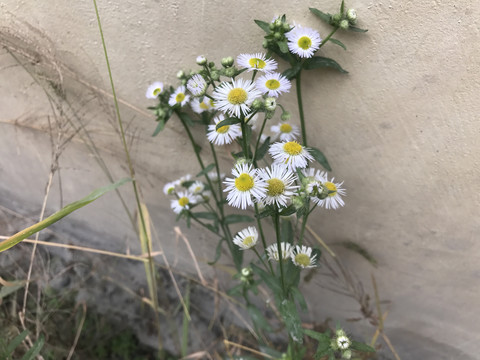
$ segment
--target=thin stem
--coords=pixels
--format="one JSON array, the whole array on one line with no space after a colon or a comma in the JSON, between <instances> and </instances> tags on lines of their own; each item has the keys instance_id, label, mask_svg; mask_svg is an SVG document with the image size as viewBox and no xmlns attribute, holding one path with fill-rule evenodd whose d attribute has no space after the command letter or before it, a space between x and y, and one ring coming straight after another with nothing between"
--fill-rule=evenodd
<instances>
[{"instance_id":1,"label":"thin stem","mask_svg":"<svg viewBox=\"0 0 480 360\"><path fill-rule=\"evenodd\" d=\"M215 234L221 237L221 235L216 232L209 227L204 223L196 217L195 218L194 213L189 213L191 214L191 218L196 222L210 231Z\"/></svg>"},{"instance_id":2,"label":"thin stem","mask_svg":"<svg viewBox=\"0 0 480 360\"><path fill-rule=\"evenodd\" d=\"M255 212L257 221L257 224L259 229L260 235L264 249L265 253L267 247L265 238L262 225L261 223L261 219L258 216L259 212L257 203L254 203ZM268 262L269 268L273 276L274 272L273 268L270 262Z\"/></svg>"},{"instance_id":3,"label":"thin stem","mask_svg":"<svg viewBox=\"0 0 480 360\"><path fill-rule=\"evenodd\" d=\"M252 247L252 249L262 263L267 270L272 270L267 266L265 262L261 256L258 252L258 250L254 247ZM269 264L271 265L270 262Z\"/></svg>"},{"instance_id":4,"label":"thin stem","mask_svg":"<svg viewBox=\"0 0 480 360\"><path fill-rule=\"evenodd\" d=\"M241 119L242 138L242 146L244 155L247 160L249 159L249 155L247 138L246 133L246 125L243 116Z\"/></svg>"},{"instance_id":5,"label":"thin stem","mask_svg":"<svg viewBox=\"0 0 480 360\"><path fill-rule=\"evenodd\" d=\"M305 121L303 106L301 88L301 70L297 73L296 80L296 85L297 99L300 118L301 126L302 138L302 142L304 146L307 146L307 139Z\"/></svg>"},{"instance_id":6,"label":"thin stem","mask_svg":"<svg viewBox=\"0 0 480 360\"><path fill-rule=\"evenodd\" d=\"M281 247L280 234L280 230L279 217L278 210L277 210L274 216L275 227L276 235L276 239L279 257L279 263L281 278L281 284L284 297L286 298L286 293L284 276L283 261L283 252Z\"/></svg>"},{"instance_id":7,"label":"thin stem","mask_svg":"<svg viewBox=\"0 0 480 360\"><path fill-rule=\"evenodd\" d=\"M339 28L337 27L335 27L328 36L324 39L323 40L319 46L319 50L324 44L326 44L331 37ZM318 52L318 49L317 50Z\"/></svg>"},{"instance_id":8,"label":"thin stem","mask_svg":"<svg viewBox=\"0 0 480 360\"><path fill-rule=\"evenodd\" d=\"M259 132L255 147L255 150L253 158L253 162L255 166L256 167L257 167L256 160L258 148L261 138L261 136L264 130L266 124L267 118L266 116L265 116L260 132Z\"/></svg>"}]
</instances>

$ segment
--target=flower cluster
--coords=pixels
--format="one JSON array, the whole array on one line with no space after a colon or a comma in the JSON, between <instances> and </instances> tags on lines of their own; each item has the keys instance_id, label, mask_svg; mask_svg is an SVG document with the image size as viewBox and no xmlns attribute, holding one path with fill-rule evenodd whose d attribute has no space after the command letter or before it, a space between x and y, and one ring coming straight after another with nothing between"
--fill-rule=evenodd
<instances>
[{"instance_id":1,"label":"flower cluster","mask_svg":"<svg viewBox=\"0 0 480 360\"><path fill-rule=\"evenodd\" d=\"M203 182L196 180L192 180L192 175L189 174L166 184L163 189L164 194L174 197L171 201L171 208L176 214L180 214L185 210L190 210L195 206L202 203L208 203L211 196L211 192Z\"/></svg>"}]
</instances>

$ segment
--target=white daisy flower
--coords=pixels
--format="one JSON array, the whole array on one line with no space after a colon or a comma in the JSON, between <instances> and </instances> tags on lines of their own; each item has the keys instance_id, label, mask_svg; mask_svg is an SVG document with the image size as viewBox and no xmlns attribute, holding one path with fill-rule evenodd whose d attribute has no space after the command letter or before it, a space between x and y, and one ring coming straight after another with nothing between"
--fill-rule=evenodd
<instances>
[{"instance_id":1,"label":"white daisy flower","mask_svg":"<svg viewBox=\"0 0 480 360\"><path fill-rule=\"evenodd\" d=\"M221 126L220 128L216 129L217 124L225 119L224 115L220 114L218 117L214 118L215 125L208 125L207 137L210 142L214 144L219 146L232 143L236 138L242 135L241 127L237 124L227 125Z\"/></svg>"},{"instance_id":2,"label":"white daisy flower","mask_svg":"<svg viewBox=\"0 0 480 360\"><path fill-rule=\"evenodd\" d=\"M213 102L210 98L204 97L203 101L200 102L199 98L195 98L190 102L190 106L191 106L194 112L199 114L205 111L209 110L213 108Z\"/></svg>"},{"instance_id":3,"label":"white daisy flower","mask_svg":"<svg viewBox=\"0 0 480 360\"><path fill-rule=\"evenodd\" d=\"M278 249L278 247L276 243L269 246L266 249L269 261L273 260L278 262L280 260L280 256L281 257L283 261L291 257L291 255L292 247L290 243L285 242L281 242L280 244L281 248L281 256L280 255Z\"/></svg>"},{"instance_id":4,"label":"white daisy flower","mask_svg":"<svg viewBox=\"0 0 480 360\"><path fill-rule=\"evenodd\" d=\"M309 58L313 56L316 50L318 50L322 40L318 32L310 28L303 27L297 24L293 29L285 34L285 35L288 40L288 47L291 53L296 54L302 58Z\"/></svg>"},{"instance_id":5,"label":"white daisy flower","mask_svg":"<svg viewBox=\"0 0 480 360\"><path fill-rule=\"evenodd\" d=\"M183 86L178 87L170 97L169 100L169 104L170 106L174 106L178 104L180 104L180 106L184 106L189 100L190 96L185 94L186 91L185 86L181 85Z\"/></svg>"},{"instance_id":6,"label":"white daisy flower","mask_svg":"<svg viewBox=\"0 0 480 360\"><path fill-rule=\"evenodd\" d=\"M256 228L254 227L247 227L241 231L235 236L233 240L234 244L235 244L240 247L241 250L246 250L251 248L255 246L257 242L258 238L258 233Z\"/></svg>"},{"instance_id":7,"label":"white daisy flower","mask_svg":"<svg viewBox=\"0 0 480 360\"><path fill-rule=\"evenodd\" d=\"M316 254L312 255L312 248L305 246L306 245L301 246L297 245L291 252L291 259L294 264L302 268L309 268L316 267Z\"/></svg>"},{"instance_id":8,"label":"white daisy flower","mask_svg":"<svg viewBox=\"0 0 480 360\"><path fill-rule=\"evenodd\" d=\"M309 153L307 149L302 146L295 141L290 141L288 142L278 142L271 145L269 149L270 154L274 160L275 163L281 163L287 165L288 169L294 170L297 168L304 168L308 166L308 161L313 161L314 159Z\"/></svg>"},{"instance_id":9,"label":"white daisy flower","mask_svg":"<svg viewBox=\"0 0 480 360\"><path fill-rule=\"evenodd\" d=\"M300 134L300 130L298 126L291 124L288 122L280 122L279 124L271 126L270 130L274 133L275 137L280 139L280 141L292 141L296 139Z\"/></svg>"},{"instance_id":10,"label":"white daisy flower","mask_svg":"<svg viewBox=\"0 0 480 360\"><path fill-rule=\"evenodd\" d=\"M197 201L197 197L191 193L187 191L185 192L182 191L178 192L178 199L172 200L171 201L171 207L175 213L180 214L183 210L187 210L190 209L191 205L195 204Z\"/></svg>"},{"instance_id":11,"label":"white daisy flower","mask_svg":"<svg viewBox=\"0 0 480 360\"><path fill-rule=\"evenodd\" d=\"M271 72L277 69L277 62L273 59L266 59L265 54L261 53L254 54L242 54L237 57L237 63L240 69L247 68L249 72L255 70L267 73Z\"/></svg>"},{"instance_id":12,"label":"white daisy flower","mask_svg":"<svg viewBox=\"0 0 480 360\"><path fill-rule=\"evenodd\" d=\"M218 181L218 175L217 171L210 171L212 172L208 172L207 176L211 181L216 182ZM225 177L225 173L220 173L220 180L223 180Z\"/></svg>"},{"instance_id":13,"label":"white daisy flower","mask_svg":"<svg viewBox=\"0 0 480 360\"><path fill-rule=\"evenodd\" d=\"M176 180L175 179L174 184L178 186L184 186L185 183L191 180L192 176L191 174L187 174Z\"/></svg>"},{"instance_id":14,"label":"white daisy flower","mask_svg":"<svg viewBox=\"0 0 480 360\"><path fill-rule=\"evenodd\" d=\"M166 186L163 187L163 191L165 195L171 195L175 193L175 182L170 182L164 185Z\"/></svg>"},{"instance_id":15,"label":"white daisy flower","mask_svg":"<svg viewBox=\"0 0 480 360\"><path fill-rule=\"evenodd\" d=\"M267 183L267 188L266 197L262 200L268 205L275 204L280 207L284 207L287 206L287 202L294 193L294 191L299 187L294 185L295 179L295 174L283 164L273 164L271 168L261 169L259 170L259 174L263 180Z\"/></svg>"},{"instance_id":16,"label":"white daisy flower","mask_svg":"<svg viewBox=\"0 0 480 360\"><path fill-rule=\"evenodd\" d=\"M327 209L336 209L340 207L345 205L344 200L343 202L342 196L346 196L346 189L342 188L343 182L339 183L335 183L333 177L330 181L324 180L323 184L329 191L333 191L324 199L320 199L312 196L312 201L318 206L323 207L323 206Z\"/></svg>"},{"instance_id":17,"label":"white daisy flower","mask_svg":"<svg viewBox=\"0 0 480 360\"><path fill-rule=\"evenodd\" d=\"M257 89L252 81L241 79L236 80L232 79L231 82L223 82L217 87L213 93L213 97L215 102L215 108L227 113L232 116L240 117L241 113L246 116L250 111L249 107L254 100L262 94Z\"/></svg>"},{"instance_id":18,"label":"white daisy flower","mask_svg":"<svg viewBox=\"0 0 480 360\"><path fill-rule=\"evenodd\" d=\"M207 84L205 80L201 75L197 74L195 74L188 80L187 84L187 88L193 95L198 97L204 95L207 87Z\"/></svg>"},{"instance_id":19,"label":"white daisy flower","mask_svg":"<svg viewBox=\"0 0 480 360\"><path fill-rule=\"evenodd\" d=\"M146 97L150 99L156 99L162 92L164 88L164 86L162 82L154 82L148 87L146 93Z\"/></svg>"},{"instance_id":20,"label":"white daisy flower","mask_svg":"<svg viewBox=\"0 0 480 360\"><path fill-rule=\"evenodd\" d=\"M232 174L235 178L228 178L223 182L226 186L224 192L228 192L226 199L231 206L244 209L248 206L253 206L252 197L259 200L265 197L267 184L261 179L257 173L257 170L253 169L253 164L237 164L232 170Z\"/></svg>"},{"instance_id":21,"label":"white daisy flower","mask_svg":"<svg viewBox=\"0 0 480 360\"><path fill-rule=\"evenodd\" d=\"M272 97L278 97L281 93L288 92L291 87L291 83L286 77L279 73L275 72L276 73L269 73L262 76L256 80L256 85L259 90L263 93L265 93Z\"/></svg>"},{"instance_id":22,"label":"white daisy flower","mask_svg":"<svg viewBox=\"0 0 480 360\"><path fill-rule=\"evenodd\" d=\"M198 55L196 59L196 63L201 66L205 65L207 63L207 59L202 55Z\"/></svg>"},{"instance_id":23,"label":"white daisy flower","mask_svg":"<svg viewBox=\"0 0 480 360\"><path fill-rule=\"evenodd\" d=\"M336 338L336 343L338 348L342 350L346 350L350 347L351 343L350 339L345 335L341 335Z\"/></svg>"},{"instance_id":24,"label":"white daisy flower","mask_svg":"<svg viewBox=\"0 0 480 360\"><path fill-rule=\"evenodd\" d=\"M205 185L200 181L195 181L188 189L189 191L195 195L201 194L204 190L205 189Z\"/></svg>"}]
</instances>

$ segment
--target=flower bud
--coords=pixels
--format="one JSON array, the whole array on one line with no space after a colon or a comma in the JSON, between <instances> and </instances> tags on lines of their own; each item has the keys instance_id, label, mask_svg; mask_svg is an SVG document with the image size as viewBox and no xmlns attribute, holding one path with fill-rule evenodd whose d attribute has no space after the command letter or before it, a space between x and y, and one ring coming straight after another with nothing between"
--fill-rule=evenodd
<instances>
[{"instance_id":1,"label":"flower bud","mask_svg":"<svg viewBox=\"0 0 480 360\"><path fill-rule=\"evenodd\" d=\"M229 77L233 77L235 76L237 71L236 70L234 67L229 67L225 69L225 76Z\"/></svg>"},{"instance_id":2,"label":"flower bud","mask_svg":"<svg viewBox=\"0 0 480 360\"><path fill-rule=\"evenodd\" d=\"M347 349L349 350L344 351L342 355L342 358L345 359L351 359L352 354L351 350Z\"/></svg>"},{"instance_id":3,"label":"flower bud","mask_svg":"<svg viewBox=\"0 0 480 360\"><path fill-rule=\"evenodd\" d=\"M268 48L269 43L268 40L264 39L262 44L263 48Z\"/></svg>"},{"instance_id":4,"label":"flower bud","mask_svg":"<svg viewBox=\"0 0 480 360\"><path fill-rule=\"evenodd\" d=\"M274 35L275 40L280 40L282 36L282 34L278 32L275 32Z\"/></svg>"},{"instance_id":5,"label":"flower bud","mask_svg":"<svg viewBox=\"0 0 480 360\"><path fill-rule=\"evenodd\" d=\"M287 23L283 23L283 31L286 32L290 31L290 25Z\"/></svg>"},{"instance_id":6,"label":"flower bud","mask_svg":"<svg viewBox=\"0 0 480 360\"><path fill-rule=\"evenodd\" d=\"M349 28L349 21L345 19L340 21L339 26L340 28L345 30Z\"/></svg>"},{"instance_id":7,"label":"flower bud","mask_svg":"<svg viewBox=\"0 0 480 360\"><path fill-rule=\"evenodd\" d=\"M346 16L348 20L349 21L351 22L349 23L355 24L357 19L357 14L355 9L348 9L347 14L346 12Z\"/></svg>"},{"instance_id":8,"label":"flower bud","mask_svg":"<svg viewBox=\"0 0 480 360\"><path fill-rule=\"evenodd\" d=\"M222 66L226 68L231 67L233 65L234 61L235 60L231 57L226 57L221 60L221 62Z\"/></svg>"},{"instance_id":9,"label":"flower bud","mask_svg":"<svg viewBox=\"0 0 480 360\"><path fill-rule=\"evenodd\" d=\"M181 78L185 77L185 74L183 70L179 70L181 71L178 71L176 75L178 79L183 79Z\"/></svg>"},{"instance_id":10,"label":"flower bud","mask_svg":"<svg viewBox=\"0 0 480 360\"><path fill-rule=\"evenodd\" d=\"M241 272L242 276L248 277L248 276L252 275L252 270L249 268L242 268Z\"/></svg>"},{"instance_id":11,"label":"flower bud","mask_svg":"<svg viewBox=\"0 0 480 360\"><path fill-rule=\"evenodd\" d=\"M201 66L205 65L207 63L207 59L202 55L201 55L196 58L196 63Z\"/></svg>"},{"instance_id":12,"label":"flower bud","mask_svg":"<svg viewBox=\"0 0 480 360\"><path fill-rule=\"evenodd\" d=\"M285 112L282 112L281 116L281 120L283 121L287 121L290 120L291 116L291 114L287 111L283 111Z\"/></svg>"},{"instance_id":13,"label":"flower bud","mask_svg":"<svg viewBox=\"0 0 480 360\"><path fill-rule=\"evenodd\" d=\"M282 22L281 20L277 18L274 22L274 26L277 28L283 27L282 26Z\"/></svg>"},{"instance_id":14,"label":"flower bud","mask_svg":"<svg viewBox=\"0 0 480 360\"><path fill-rule=\"evenodd\" d=\"M236 163L235 166L244 164L248 164L248 160L247 159L243 157L240 157L236 159Z\"/></svg>"},{"instance_id":15,"label":"flower bud","mask_svg":"<svg viewBox=\"0 0 480 360\"><path fill-rule=\"evenodd\" d=\"M211 71L211 75L210 73L212 79L216 81L218 81L220 77L219 73L217 72L219 71Z\"/></svg>"},{"instance_id":16,"label":"flower bud","mask_svg":"<svg viewBox=\"0 0 480 360\"><path fill-rule=\"evenodd\" d=\"M164 110L160 108L160 109L155 110L155 115L158 117L156 118L162 119L164 118L166 114Z\"/></svg>"},{"instance_id":17,"label":"flower bud","mask_svg":"<svg viewBox=\"0 0 480 360\"><path fill-rule=\"evenodd\" d=\"M298 196L292 196L291 201L292 199L292 203L296 210L297 210L304 206L304 202L302 197Z\"/></svg>"},{"instance_id":18,"label":"flower bud","mask_svg":"<svg viewBox=\"0 0 480 360\"><path fill-rule=\"evenodd\" d=\"M263 101L260 99L255 99L252 103L251 107L255 110L260 110L263 106Z\"/></svg>"},{"instance_id":19,"label":"flower bud","mask_svg":"<svg viewBox=\"0 0 480 360\"><path fill-rule=\"evenodd\" d=\"M275 28L275 23L273 22L269 24L269 29L273 31Z\"/></svg>"},{"instance_id":20,"label":"flower bud","mask_svg":"<svg viewBox=\"0 0 480 360\"><path fill-rule=\"evenodd\" d=\"M274 111L276 107L276 99L272 97L267 97L265 100L265 109L270 111Z\"/></svg>"},{"instance_id":21,"label":"flower bud","mask_svg":"<svg viewBox=\"0 0 480 360\"><path fill-rule=\"evenodd\" d=\"M342 18L342 14L338 13L336 15L335 13L332 17L332 19L334 23L338 23L341 19Z\"/></svg>"}]
</instances>

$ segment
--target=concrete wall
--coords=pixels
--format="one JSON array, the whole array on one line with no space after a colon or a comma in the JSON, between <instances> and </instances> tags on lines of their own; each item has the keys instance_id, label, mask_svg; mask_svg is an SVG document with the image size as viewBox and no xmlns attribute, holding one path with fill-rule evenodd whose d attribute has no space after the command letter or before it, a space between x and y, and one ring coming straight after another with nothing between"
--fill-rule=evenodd
<instances>
[{"instance_id":1,"label":"concrete wall","mask_svg":"<svg viewBox=\"0 0 480 360\"><path fill-rule=\"evenodd\" d=\"M337 211L318 211L313 228L339 252L370 289L369 272L374 272L383 298L391 301L386 327L404 359L478 357L480 277L478 235L480 231L479 131L480 47L479 31L480 3L472 1L401 1L365 2L353 0L346 4L357 9L360 26L369 28L368 34L342 33L335 36L347 45L348 51L332 45L323 47L322 53L339 61L350 73L344 76L332 71L320 71L305 78L303 92L311 144L323 149L331 164L335 178L345 180L347 206ZM176 70L194 68L196 55L203 54L215 61L244 52L261 51L262 31L252 23L255 18L270 20L274 15L286 13L290 20L319 29L324 37L328 29L307 10L311 5L333 13L339 4L332 0L314 4L297 1L240 1L228 3L217 1L190 2L149 0L145 1L98 1L118 95L132 106L121 105L140 185L167 253L179 251L167 245L173 241L172 223L175 217L161 191L165 182L197 168L186 136L174 119L156 139L150 137L156 123L143 109L152 104L143 96L147 85L155 79L174 84ZM39 64L16 53L29 71L46 74L64 85L66 97L87 127L99 152L117 179L127 174L121 145L112 114L110 97L100 97L94 88L110 90L94 9L91 2L3 0L0 4L2 33L30 40L25 48L42 54ZM3 49L0 56L0 147L1 191L17 201L0 204L36 217L42 201L50 165L50 141L48 119L55 124L53 112L40 85ZM109 181L85 145L86 138L78 135L71 140L60 158L63 203L70 201ZM102 235L92 243L119 250L136 245L117 196L112 194L72 217ZM330 293L323 307L311 308L320 320L328 313L342 319L358 315L358 304L340 301ZM333 244L348 240L362 244L378 261L378 269L371 268L363 259ZM211 258L215 241L204 233L195 248L202 259ZM59 179L56 175L49 205L52 210L60 205ZM317 277L309 290L312 300L324 292ZM288 108L295 109L294 93L281 98ZM66 124L62 129L66 138L73 131ZM231 162L224 153L224 168L227 172ZM129 189L123 189L128 204L132 204ZM185 231L192 239L196 231ZM105 245L106 238L117 239Z\"/></svg>"}]
</instances>

